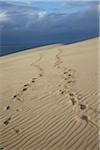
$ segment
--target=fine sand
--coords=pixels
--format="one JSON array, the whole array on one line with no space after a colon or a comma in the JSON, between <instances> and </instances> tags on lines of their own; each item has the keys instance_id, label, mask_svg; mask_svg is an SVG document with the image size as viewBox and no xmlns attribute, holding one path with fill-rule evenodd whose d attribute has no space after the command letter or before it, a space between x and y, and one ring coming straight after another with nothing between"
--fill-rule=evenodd
<instances>
[{"instance_id":1,"label":"fine sand","mask_svg":"<svg viewBox=\"0 0 100 150\"><path fill-rule=\"evenodd\" d=\"M98 91L99 93L98 80L99 75L98 66L98 38L89 40L69 45L59 45L47 47L43 47L38 49L34 49L27 51L21 52L3 57L0 58L0 146L1 150L99 150L99 125L98 121L99 115L99 111L98 107L99 103L99 98Z\"/></svg>"}]
</instances>

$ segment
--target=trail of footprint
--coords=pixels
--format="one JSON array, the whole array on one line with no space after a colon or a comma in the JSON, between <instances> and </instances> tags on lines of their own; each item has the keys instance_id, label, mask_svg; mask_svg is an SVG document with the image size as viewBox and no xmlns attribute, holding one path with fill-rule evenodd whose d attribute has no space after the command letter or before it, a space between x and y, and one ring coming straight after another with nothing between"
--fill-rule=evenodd
<instances>
[{"instance_id":1,"label":"trail of footprint","mask_svg":"<svg viewBox=\"0 0 100 150\"><path fill-rule=\"evenodd\" d=\"M59 49L57 54L56 55L56 61L54 65L55 67L60 68L60 66L63 62L61 59L62 49Z\"/></svg>"},{"instance_id":2,"label":"trail of footprint","mask_svg":"<svg viewBox=\"0 0 100 150\"><path fill-rule=\"evenodd\" d=\"M64 95L65 94L66 96L67 90L66 92L66 88L68 88L68 84L69 86L69 92L68 92L70 97L71 98L69 98L72 104L73 108L75 107L76 108L72 110L76 111L77 109L80 111L79 115L81 112L81 116L78 115L77 117L80 118L76 120L82 119L80 120L85 120L87 123L90 122L95 126L98 127L97 124L90 120L87 114L83 114L85 113L83 112L87 113L86 112L87 105L80 103L80 100L79 101L77 97L74 93L74 90L71 94L70 92L72 89L73 85L75 82L75 70L74 70L70 68L69 69L64 66L63 67L63 62L61 57L62 51L61 49L60 49L57 54L56 57L56 61L54 65L54 67L57 67L57 69L61 69L61 72L63 69L63 73L62 77L65 81L65 84L62 86L67 87L62 89L59 90L60 94ZM91 108L89 107L88 107L89 109ZM80 99L80 95L79 98Z\"/></svg>"},{"instance_id":3,"label":"trail of footprint","mask_svg":"<svg viewBox=\"0 0 100 150\"><path fill-rule=\"evenodd\" d=\"M45 76L44 75L45 73L43 68L41 67L39 63L40 63L40 62L43 57L43 56L40 52L39 57L36 61L31 64L31 66L32 66L36 67L39 71L39 77Z\"/></svg>"},{"instance_id":4,"label":"trail of footprint","mask_svg":"<svg viewBox=\"0 0 100 150\"><path fill-rule=\"evenodd\" d=\"M22 97L23 93L23 92L27 91L31 84L32 82L33 84L36 80L37 79L39 78L32 78L30 83L28 83L24 84L24 85L21 91L17 94L12 97L13 99L17 99L19 101L23 102L24 101ZM42 54L40 54L38 59L30 65L33 66L34 66L38 68L39 72L39 76L42 77L44 72L44 70L39 66L41 65L36 64L40 62L42 58Z\"/></svg>"},{"instance_id":5,"label":"trail of footprint","mask_svg":"<svg viewBox=\"0 0 100 150\"><path fill-rule=\"evenodd\" d=\"M61 55L62 57L62 51L63 53L62 49L59 49L57 54L56 55L56 61L54 65L54 67L57 67L57 69L61 70L62 74L61 76L64 81L64 88L66 85L66 87L63 92L63 90L62 89L62 93L60 90L61 94L63 94L65 90L66 92L66 89L70 89L72 88L74 83L75 83L75 70L70 68L66 68L63 64L63 61Z\"/></svg>"},{"instance_id":6,"label":"trail of footprint","mask_svg":"<svg viewBox=\"0 0 100 150\"><path fill-rule=\"evenodd\" d=\"M19 94L15 94L12 98L14 100L18 100L16 101L23 102L24 100L23 93L26 92L31 85L32 84L39 78L37 76L36 78L32 78L31 82L29 83L24 84L22 88L18 93ZM38 73L39 77L43 77L45 73L43 69L41 68L40 64L39 64L43 56L41 55L43 54L40 54L38 59L30 65L36 67L39 71L39 75ZM19 129L14 128L14 131L17 133L19 133ZM7 125L9 122L9 120L7 120L3 123ZM19 111L19 107L17 110L16 108L16 112L17 112Z\"/></svg>"},{"instance_id":7,"label":"trail of footprint","mask_svg":"<svg viewBox=\"0 0 100 150\"><path fill-rule=\"evenodd\" d=\"M42 57L43 57L41 53L39 54L39 58L32 63L31 62L31 66L33 66L41 61Z\"/></svg>"},{"instance_id":8,"label":"trail of footprint","mask_svg":"<svg viewBox=\"0 0 100 150\"><path fill-rule=\"evenodd\" d=\"M31 82L29 83L24 84L22 88L18 93L19 94L15 94L12 98L14 100L18 100L16 101L23 102L24 100L23 93L26 92L31 85L31 84L35 83L35 81L39 78L37 77L35 78L34 76L31 80ZM44 74L44 70L40 67L39 63L41 60L43 56L41 55L43 54L39 54L39 58L34 62L30 65L33 66L37 68L38 68L39 72L39 77L42 77Z\"/></svg>"},{"instance_id":9,"label":"trail of footprint","mask_svg":"<svg viewBox=\"0 0 100 150\"><path fill-rule=\"evenodd\" d=\"M97 123L93 122L88 115L87 110L88 110L92 109L92 110L95 114L96 113L94 109L93 110L92 108L85 103L80 102L80 99L78 99L78 95L74 94L76 93L70 92L69 94L70 98L69 98L71 101L74 108L75 105L76 109L73 110L76 112L77 116L78 119L79 117L79 120L84 120L87 124L90 123L91 123L91 125L96 127L97 131L99 129L99 125L98 127ZM77 108L79 112L78 113L77 115Z\"/></svg>"},{"instance_id":10,"label":"trail of footprint","mask_svg":"<svg viewBox=\"0 0 100 150\"><path fill-rule=\"evenodd\" d=\"M24 84L23 88L22 88L20 92L19 90L19 93L14 95L12 98L14 100L18 100L16 101L23 102L24 101L23 94L26 90L27 91L31 84L31 83L36 82L34 81L38 78L32 78L32 81L29 83ZM8 125L10 123L11 117L10 117L2 123L6 124L4 125ZM11 106L8 106L7 105L6 110L10 110ZM17 112L18 112L22 109L17 108L16 111ZM15 130L17 134L19 131L19 129L18 129Z\"/></svg>"},{"instance_id":11,"label":"trail of footprint","mask_svg":"<svg viewBox=\"0 0 100 150\"><path fill-rule=\"evenodd\" d=\"M88 98L84 96L86 95L83 96L80 92L81 91L78 91L75 93L77 98L79 102L79 105L83 104L81 105L86 105L86 107L87 109L92 111L92 113L93 111L95 115L99 115L100 111L99 113L99 110L97 110L92 107L88 104L88 102L83 101Z\"/></svg>"}]
</instances>

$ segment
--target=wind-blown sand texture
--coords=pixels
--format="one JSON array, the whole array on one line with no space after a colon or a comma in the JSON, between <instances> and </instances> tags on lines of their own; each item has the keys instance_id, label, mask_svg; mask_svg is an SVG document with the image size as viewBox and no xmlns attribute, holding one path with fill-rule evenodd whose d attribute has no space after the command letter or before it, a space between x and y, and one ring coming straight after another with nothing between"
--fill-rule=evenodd
<instances>
[{"instance_id":1,"label":"wind-blown sand texture","mask_svg":"<svg viewBox=\"0 0 100 150\"><path fill-rule=\"evenodd\" d=\"M26 52L22 52L0 58L0 81L1 85L0 90L0 142L1 149L6 150L99 150L99 126L98 122L99 112L98 108L99 100L98 91L99 93L98 82L98 78L99 74L98 69L98 38L69 45L60 45L49 47L44 48L37 50L30 50Z\"/></svg>"}]
</instances>

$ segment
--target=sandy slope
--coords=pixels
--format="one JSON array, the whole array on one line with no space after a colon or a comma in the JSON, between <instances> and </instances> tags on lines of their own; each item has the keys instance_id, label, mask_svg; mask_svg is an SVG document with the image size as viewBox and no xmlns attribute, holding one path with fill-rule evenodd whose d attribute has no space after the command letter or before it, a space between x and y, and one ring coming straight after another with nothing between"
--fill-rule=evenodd
<instances>
[{"instance_id":1,"label":"sandy slope","mask_svg":"<svg viewBox=\"0 0 100 150\"><path fill-rule=\"evenodd\" d=\"M98 114L99 116L98 103L99 99L98 94L98 75L98 39L94 39L70 45L60 45L55 47L51 47L36 51L32 50L28 52L24 52L0 58L0 80L1 84L0 91L0 145L6 150L99 150L98 137Z\"/></svg>"}]
</instances>

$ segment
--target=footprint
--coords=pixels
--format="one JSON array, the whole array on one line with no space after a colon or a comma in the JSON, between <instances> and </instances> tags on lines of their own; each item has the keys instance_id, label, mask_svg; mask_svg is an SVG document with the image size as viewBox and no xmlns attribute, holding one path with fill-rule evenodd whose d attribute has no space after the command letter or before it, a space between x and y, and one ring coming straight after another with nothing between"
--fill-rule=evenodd
<instances>
[{"instance_id":1,"label":"footprint","mask_svg":"<svg viewBox=\"0 0 100 150\"><path fill-rule=\"evenodd\" d=\"M18 94L16 95L13 96L14 99L17 98Z\"/></svg>"},{"instance_id":2,"label":"footprint","mask_svg":"<svg viewBox=\"0 0 100 150\"><path fill-rule=\"evenodd\" d=\"M64 80L70 80L66 83L70 84L68 83L73 83L74 81L73 82L74 78L74 76L71 72L67 71L69 72L65 71L64 74ZM69 70L70 70L70 69L69 68Z\"/></svg>"},{"instance_id":3,"label":"footprint","mask_svg":"<svg viewBox=\"0 0 100 150\"><path fill-rule=\"evenodd\" d=\"M43 77L43 74L40 73L39 76L42 77Z\"/></svg>"},{"instance_id":4,"label":"footprint","mask_svg":"<svg viewBox=\"0 0 100 150\"><path fill-rule=\"evenodd\" d=\"M32 81L30 82L34 83L37 78L32 78Z\"/></svg>"},{"instance_id":5,"label":"footprint","mask_svg":"<svg viewBox=\"0 0 100 150\"><path fill-rule=\"evenodd\" d=\"M10 106L8 106L4 109L9 110L10 108Z\"/></svg>"},{"instance_id":6,"label":"footprint","mask_svg":"<svg viewBox=\"0 0 100 150\"><path fill-rule=\"evenodd\" d=\"M23 88L22 91L25 91L29 88Z\"/></svg>"},{"instance_id":7,"label":"footprint","mask_svg":"<svg viewBox=\"0 0 100 150\"><path fill-rule=\"evenodd\" d=\"M81 119L86 121L88 124L89 119L87 115L81 115L80 117Z\"/></svg>"},{"instance_id":8,"label":"footprint","mask_svg":"<svg viewBox=\"0 0 100 150\"><path fill-rule=\"evenodd\" d=\"M68 77L71 77L72 75L73 74L68 74Z\"/></svg>"},{"instance_id":9,"label":"footprint","mask_svg":"<svg viewBox=\"0 0 100 150\"><path fill-rule=\"evenodd\" d=\"M4 150L4 148L0 146L0 150Z\"/></svg>"},{"instance_id":10,"label":"footprint","mask_svg":"<svg viewBox=\"0 0 100 150\"><path fill-rule=\"evenodd\" d=\"M60 94L62 94L62 96L65 92L65 90L59 90Z\"/></svg>"},{"instance_id":11,"label":"footprint","mask_svg":"<svg viewBox=\"0 0 100 150\"><path fill-rule=\"evenodd\" d=\"M35 83L34 79L33 81L32 79L32 83Z\"/></svg>"},{"instance_id":12,"label":"footprint","mask_svg":"<svg viewBox=\"0 0 100 150\"><path fill-rule=\"evenodd\" d=\"M22 111L22 109L17 108L16 111L18 112Z\"/></svg>"},{"instance_id":13,"label":"footprint","mask_svg":"<svg viewBox=\"0 0 100 150\"><path fill-rule=\"evenodd\" d=\"M80 110L85 110L86 109L86 105L82 104L80 104Z\"/></svg>"},{"instance_id":14,"label":"footprint","mask_svg":"<svg viewBox=\"0 0 100 150\"><path fill-rule=\"evenodd\" d=\"M75 84L76 80L75 82L75 79L71 79L71 78L67 80L67 83L70 84Z\"/></svg>"},{"instance_id":15,"label":"footprint","mask_svg":"<svg viewBox=\"0 0 100 150\"><path fill-rule=\"evenodd\" d=\"M74 94L70 92L69 94L70 96L74 96Z\"/></svg>"},{"instance_id":16,"label":"footprint","mask_svg":"<svg viewBox=\"0 0 100 150\"><path fill-rule=\"evenodd\" d=\"M4 120L4 124L7 125L8 125L11 120L11 117L9 117L5 122Z\"/></svg>"},{"instance_id":17,"label":"footprint","mask_svg":"<svg viewBox=\"0 0 100 150\"><path fill-rule=\"evenodd\" d=\"M68 80L68 78L64 78L64 80Z\"/></svg>"},{"instance_id":18,"label":"footprint","mask_svg":"<svg viewBox=\"0 0 100 150\"><path fill-rule=\"evenodd\" d=\"M12 129L13 129L16 134L20 133L22 131L18 128L13 127Z\"/></svg>"},{"instance_id":19,"label":"footprint","mask_svg":"<svg viewBox=\"0 0 100 150\"><path fill-rule=\"evenodd\" d=\"M75 70L73 69L68 69L68 74L69 76L73 76L75 74Z\"/></svg>"},{"instance_id":20,"label":"footprint","mask_svg":"<svg viewBox=\"0 0 100 150\"><path fill-rule=\"evenodd\" d=\"M66 82L69 83L67 84L73 83L75 82L71 80Z\"/></svg>"},{"instance_id":21,"label":"footprint","mask_svg":"<svg viewBox=\"0 0 100 150\"><path fill-rule=\"evenodd\" d=\"M70 92L69 94L71 102L72 102L72 105L75 105L77 102L75 98L75 97L74 93Z\"/></svg>"},{"instance_id":22,"label":"footprint","mask_svg":"<svg viewBox=\"0 0 100 150\"><path fill-rule=\"evenodd\" d=\"M73 96L71 99L70 97L70 99L72 103L72 105L75 105L77 102Z\"/></svg>"},{"instance_id":23,"label":"footprint","mask_svg":"<svg viewBox=\"0 0 100 150\"><path fill-rule=\"evenodd\" d=\"M32 83L36 82L34 81L36 80L32 79Z\"/></svg>"},{"instance_id":24,"label":"footprint","mask_svg":"<svg viewBox=\"0 0 100 150\"><path fill-rule=\"evenodd\" d=\"M17 100L23 102L24 100L18 97L17 96Z\"/></svg>"},{"instance_id":25,"label":"footprint","mask_svg":"<svg viewBox=\"0 0 100 150\"><path fill-rule=\"evenodd\" d=\"M22 94L22 92L26 91L28 89L29 85L30 84L25 84L22 90L23 91L21 91L17 94L13 96L13 99L17 99L19 101L23 101L19 96L23 95Z\"/></svg>"},{"instance_id":26,"label":"footprint","mask_svg":"<svg viewBox=\"0 0 100 150\"><path fill-rule=\"evenodd\" d=\"M68 68L68 72L73 73L75 72L75 70L70 68L69 70Z\"/></svg>"},{"instance_id":27,"label":"footprint","mask_svg":"<svg viewBox=\"0 0 100 150\"><path fill-rule=\"evenodd\" d=\"M64 74L65 74L69 73L65 71Z\"/></svg>"},{"instance_id":28,"label":"footprint","mask_svg":"<svg viewBox=\"0 0 100 150\"><path fill-rule=\"evenodd\" d=\"M25 84L24 87L28 87L29 85L30 84Z\"/></svg>"}]
</instances>

